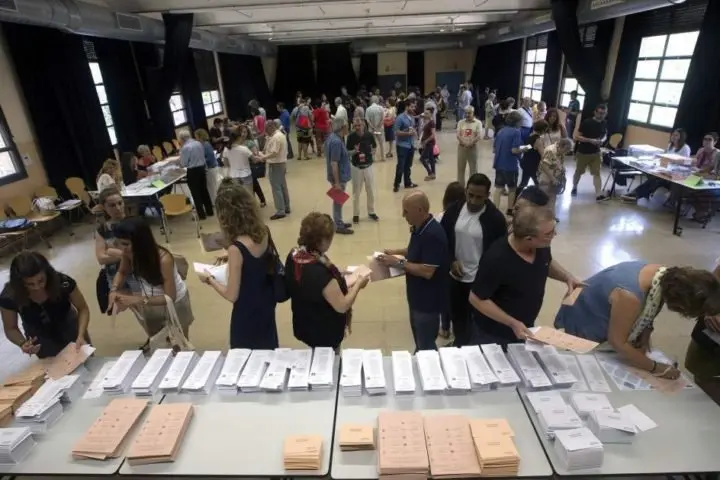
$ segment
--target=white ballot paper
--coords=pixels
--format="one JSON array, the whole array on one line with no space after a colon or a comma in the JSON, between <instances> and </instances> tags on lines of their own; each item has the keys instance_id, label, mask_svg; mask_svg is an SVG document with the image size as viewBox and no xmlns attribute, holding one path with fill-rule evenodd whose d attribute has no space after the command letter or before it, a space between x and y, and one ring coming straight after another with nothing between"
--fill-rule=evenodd
<instances>
[{"instance_id":1,"label":"white ballot paper","mask_svg":"<svg viewBox=\"0 0 720 480\"><path fill-rule=\"evenodd\" d=\"M555 437L555 432L559 430L575 429L583 426L582 420L570 406L559 407L561 406L554 406L552 407L540 407L537 414L539 423L547 438L552 439Z\"/></svg>"},{"instance_id":2,"label":"white ballot paper","mask_svg":"<svg viewBox=\"0 0 720 480\"><path fill-rule=\"evenodd\" d=\"M519 374L524 385L529 390L546 390L552 388L552 384L535 357L532 352L526 350L524 343L516 343L514 344L509 344L507 349L510 363L514 366Z\"/></svg>"},{"instance_id":3,"label":"white ballot paper","mask_svg":"<svg viewBox=\"0 0 720 480\"><path fill-rule=\"evenodd\" d=\"M558 358L564 363L565 367L577 380L569 389L573 391L588 391L589 389L581 370L575 354L557 354Z\"/></svg>"},{"instance_id":4,"label":"white ballot paper","mask_svg":"<svg viewBox=\"0 0 720 480\"><path fill-rule=\"evenodd\" d=\"M411 395L415 393L416 386L413 369L411 354L407 351L392 351L392 361L393 381L394 391L396 395Z\"/></svg>"},{"instance_id":5,"label":"white ballot paper","mask_svg":"<svg viewBox=\"0 0 720 480\"><path fill-rule=\"evenodd\" d=\"M637 430L632 421L619 412L594 411L588 416L587 426L603 444L615 443L626 444L633 442Z\"/></svg>"},{"instance_id":6,"label":"white ballot paper","mask_svg":"<svg viewBox=\"0 0 720 480\"><path fill-rule=\"evenodd\" d=\"M657 424L649 417L632 404L628 404L617 409L624 417L630 421L641 431L647 431L657 427Z\"/></svg>"},{"instance_id":7,"label":"white ballot paper","mask_svg":"<svg viewBox=\"0 0 720 480\"><path fill-rule=\"evenodd\" d=\"M606 395L601 393L587 393L577 392L570 395L570 403L582 418L586 418L591 412L596 411L614 412L614 409L610 403Z\"/></svg>"},{"instance_id":8,"label":"white ballot paper","mask_svg":"<svg viewBox=\"0 0 720 480\"><path fill-rule=\"evenodd\" d=\"M510 388L514 389L521 381L518 375L510 364L501 347L496 344L485 344L480 347L498 380L497 389Z\"/></svg>"},{"instance_id":9,"label":"white ballot paper","mask_svg":"<svg viewBox=\"0 0 720 480\"><path fill-rule=\"evenodd\" d=\"M565 465L568 470L575 470L599 468L603 462L604 453L603 446L599 439L586 427L582 427L577 429L567 430L560 430L556 432L556 439L554 443L555 450L561 462Z\"/></svg>"},{"instance_id":10,"label":"white ballot paper","mask_svg":"<svg viewBox=\"0 0 720 480\"><path fill-rule=\"evenodd\" d=\"M539 392L528 392L526 395L535 413L538 413L543 408L563 408L568 406L559 391L541 391Z\"/></svg>"},{"instance_id":11,"label":"white ballot paper","mask_svg":"<svg viewBox=\"0 0 720 480\"><path fill-rule=\"evenodd\" d=\"M193 262L193 266L195 273L200 274L205 274L209 273L219 283L226 286L227 284L227 271L228 265L227 263L220 265L215 265Z\"/></svg>"},{"instance_id":12,"label":"white ballot paper","mask_svg":"<svg viewBox=\"0 0 720 480\"><path fill-rule=\"evenodd\" d=\"M293 391L307 391L309 388L309 376L313 353L312 349L302 349L298 350L293 350L293 361L290 372L288 383L288 390Z\"/></svg>"},{"instance_id":13,"label":"white ballot paper","mask_svg":"<svg viewBox=\"0 0 720 480\"><path fill-rule=\"evenodd\" d=\"M386 394L386 382L383 364L382 350L377 349L371 350L363 350L362 355L363 376L365 388L369 396Z\"/></svg>"},{"instance_id":14,"label":"white ballot paper","mask_svg":"<svg viewBox=\"0 0 720 480\"><path fill-rule=\"evenodd\" d=\"M190 393L209 394L222 366L221 351L205 351L195 365L192 371L182 384L181 393Z\"/></svg>"},{"instance_id":15,"label":"white ballot paper","mask_svg":"<svg viewBox=\"0 0 720 480\"><path fill-rule=\"evenodd\" d=\"M129 391L132 382L136 376L141 371L145 364L146 360L141 350L130 350L122 353L113 366L106 375L103 382L103 386L104 392L113 395L120 395Z\"/></svg>"},{"instance_id":16,"label":"white ballot paper","mask_svg":"<svg viewBox=\"0 0 720 480\"><path fill-rule=\"evenodd\" d=\"M579 363L590 390L597 392L611 392L610 387L605 378L601 368L595 356L591 354L583 354L576 357Z\"/></svg>"},{"instance_id":17,"label":"white ballot paper","mask_svg":"<svg viewBox=\"0 0 720 480\"><path fill-rule=\"evenodd\" d=\"M286 348L276 348L273 357L260 383L261 390L271 392L283 392L288 375L288 371L292 364L294 357L292 349Z\"/></svg>"},{"instance_id":18,"label":"white ballot paper","mask_svg":"<svg viewBox=\"0 0 720 480\"><path fill-rule=\"evenodd\" d=\"M312 390L330 390L334 382L333 373L335 354L332 348L328 347L316 347L314 351L310 372L309 384Z\"/></svg>"},{"instance_id":19,"label":"white ballot paper","mask_svg":"<svg viewBox=\"0 0 720 480\"><path fill-rule=\"evenodd\" d=\"M435 350L421 350L416 353L416 359L418 366L419 374L423 391L431 394L444 393L447 388L447 384L441 367L439 353Z\"/></svg>"},{"instance_id":20,"label":"white ballot paper","mask_svg":"<svg viewBox=\"0 0 720 480\"><path fill-rule=\"evenodd\" d=\"M36 444L33 438L30 428L24 427L18 428L0 428L0 464L5 465L16 464L22 461Z\"/></svg>"},{"instance_id":21,"label":"white ballot paper","mask_svg":"<svg viewBox=\"0 0 720 480\"><path fill-rule=\"evenodd\" d=\"M216 381L216 385L219 390L229 391L236 394L237 386L237 382L240 376L242 370L251 354L251 350L247 349L230 349L227 354L221 371Z\"/></svg>"},{"instance_id":22,"label":"white ballot paper","mask_svg":"<svg viewBox=\"0 0 720 480\"><path fill-rule=\"evenodd\" d=\"M159 349L154 352L132 384L131 388L134 394L138 396L149 396L155 393L161 380L172 362L173 356L173 349Z\"/></svg>"},{"instance_id":23,"label":"white ballot paper","mask_svg":"<svg viewBox=\"0 0 720 480\"><path fill-rule=\"evenodd\" d=\"M460 349L465 359L471 383L471 391L484 391L492 389L498 383L498 379L488 364L478 345L472 345L470 346L462 346Z\"/></svg>"},{"instance_id":24,"label":"white ballot paper","mask_svg":"<svg viewBox=\"0 0 720 480\"><path fill-rule=\"evenodd\" d=\"M164 376L159 385L159 390L165 393L177 392L191 371L197 360L197 354L192 351L181 351L176 354L171 365Z\"/></svg>"},{"instance_id":25,"label":"white ballot paper","mask_svg":"<svg viewBox=\"0 0 720 480\"><path fill-rule=\"evenodd\" d=\"M342 370L339 383L342 394L347 397L357 397L362 395L362 381L363 359L363 349L342 349Z\"/></svg>"},{"instance_id":26,"label":"white ballot paper","mask_svg":"<svg viewBox=\"0 0 720 480\"><path fill-rule=\"evenodd\" d=\"M538 360L543 370L552 383L554 388L571 388L578 380L567 367L565 361L560 356L554 346L548 345L544 345L539 349L532 353Z\"/></svg>"},{"instance_id":27,"label":"white ballot paper","mask_svg":"<svg viewBox=\"0 0 720 480\"><path fill-rule=\"evenodd\" d=\"M253 350L238 380L237 386L241 392L256 392L260 390L259 385L266 370L274 355L274 351L270 350Z\"/></svg>"},{"instance_id":28,"label":"white ballot paper","mask_svg":"<svg viewBox=\"0 0 720 480\"><path fill-rule=\"evenodd\" d=\"M444 347L439 349L441 365L448 387L447 394L461 394L468 393L471 389L471 385L465 358L460 349L455 347Z\"/></svg>"},{"instance_id":29,"label":"white ballot paper","mask_svg":"<svg viewBox=\"0 0 720 480\"><path fill-rule=\"evenodd\" d=\"M85 399L93 399L98 398L102 396L104 392L102 385L104 381L106 374L108 373L115 363L115 361L109 361L104 363L99 371L89 386L82 398Z\"/></svg>"}]
</instances>

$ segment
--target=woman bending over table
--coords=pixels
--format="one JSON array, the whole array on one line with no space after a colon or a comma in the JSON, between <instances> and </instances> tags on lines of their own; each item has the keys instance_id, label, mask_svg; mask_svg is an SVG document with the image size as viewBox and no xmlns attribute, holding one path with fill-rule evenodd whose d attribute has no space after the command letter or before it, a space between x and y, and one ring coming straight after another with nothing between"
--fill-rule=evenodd
<instances>
[{"instance_id":1,"label":"woman bending over table","mask_svg":"<svg viewBox=\"0 0 720 480\"><path fill-rule=\"evenodd\" d=\"M638 261L620 263L604 270L585 280L584 286L577 289L565 299L555 319L555 328L564 328L567 333L601 343L606 342L632 366L648 371L656 376L671 379L679 378L680 373L676 365L667 365L658 363L645 356L649 349L654 320L665 304L669 310L689 318L720 315L720 282L711 272L687 267L670 267Z\"/></svg>"}]
</instances>

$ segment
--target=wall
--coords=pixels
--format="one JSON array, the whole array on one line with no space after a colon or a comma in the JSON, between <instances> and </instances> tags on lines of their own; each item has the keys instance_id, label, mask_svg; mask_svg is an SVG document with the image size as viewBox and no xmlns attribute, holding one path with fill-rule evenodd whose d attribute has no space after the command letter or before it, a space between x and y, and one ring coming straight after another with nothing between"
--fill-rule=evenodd
<instances>
[{"instance_id":1,"label":"wall","mask_svg":"<svg viewBox=\"0 0 720 480\"><path fill-rule=\"evenodd\" d=\"M378 64L378 76L387 75L407 75L407 52L402 51L400 52L381 52L377 54Z\"/></svg>"},{"instance_id":2,"label":"wall","mask_svg":"<svg viewBox=\"0 0 720 480\"><path fill-rule=\"evenodd\" d=\"M623 143L625 146L632 145L650 145L665 149L669 142L669 138L670 134L666 131L661 131L649 128L633 125L628 125L625 135Z\"/></svg>"},{"instance_id":3,"label":"wall","mask_svg":"<svg viewBox=\"0 0 720 480\"><path fill-rule=\"evenodd\" d=\"M28 155L31 160L30 165L26 166L28 178L0 187L0 202L22 194L28 195L40 186L47 185L47 177L41 161L39 150L35 140L33 127L26 108L22 91L16 76L14 66L8 52L0 30L0 103L21 156Z\"/></svg>"},{"instance_id":4,"label":"wall","mask_svg":"<svg viewBox=\"0 0 720 480\"><path fill-rule=\"evenodd\" d=\"M424 76L425 88L428 92L436 86L436 73L443 72L464 72L466 81L470 79L472 72L476 53L475 49L455 49L453 50L433 50L425 52Z\"/></svg>"}]
</instances>

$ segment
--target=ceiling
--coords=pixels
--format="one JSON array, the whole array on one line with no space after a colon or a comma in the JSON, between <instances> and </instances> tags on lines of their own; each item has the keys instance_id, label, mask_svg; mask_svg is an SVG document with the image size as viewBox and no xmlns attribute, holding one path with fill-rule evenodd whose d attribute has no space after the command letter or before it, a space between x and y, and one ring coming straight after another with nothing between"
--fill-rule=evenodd
<instances>
[{"instance_id":1,"label":"ceiling","mask_svg":"<svg viewBox=\"0 0 720 480\"><path fill-rule=\"evenodd\" d=\"M140 14L158 18L164 13L194 13L196 27L233 36L276 43L314 43L380 39L390 41L414 37L438 39L469 34L491 24L506 23L528 16L542 14L549 10L550 0L318 0L106 0L110 7L118 11Z\"/></svg>"}]
</instances>

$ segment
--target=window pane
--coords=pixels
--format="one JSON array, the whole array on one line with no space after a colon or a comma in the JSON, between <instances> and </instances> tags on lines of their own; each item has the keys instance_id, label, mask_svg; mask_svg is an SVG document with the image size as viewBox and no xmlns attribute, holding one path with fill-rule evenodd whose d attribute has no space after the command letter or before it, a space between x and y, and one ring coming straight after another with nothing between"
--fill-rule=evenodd
<instances>
[{"instance_id":1,"label":"window pane","mask_svg":"<svg viewBox=\"0 0 720 480\"><path fill-rule=\"evenodd\" d=\"M523 86L526 88L531 88L532 86L533 81L533 77L529 76L525 76Z\"/></svg>"},{"instance_id":2,"label":"window pane","mask_svg":"<svg viewBox=\"0 0 720 480\"><path fill-rule=\"evenodd\" d=\"M584 96L578 95L577 99L579 102L580 106L580 110L584 109L583 108L584 102Z\"/></svg>"},{"instance_id":3,"label":"window pane","mask_svg":"<svg viewBox=\"0 0 720 480\"><path fill-rule=\"evenodd\" d=\"M547 49L545 48L546 49L541 49L537 50L536 57L536 62L544 62L546 61L547 53Z\"/></svg>"},{"instance_id":4,"label":"window pane","mask_svg":"<svg viewBox=\"0 0 720 480\"><path fill-rule=\"evenodd\" d=\"M523 89L522 96L525 97L530 97L531 95L531 90L529 89ZM516 102L516 107L517 105L517 100Z\"/></svg>"},{"instance_id":5,"label":"window pane","mask_svg":"<svg viewBox=\"0 0 720 480\"><path fill-rule=\"evenodd\" d=\"M667 127L672 127L674 123L677 111L677 108L671 107L666 107L654 105L652 109L652 115L651 113L650 123L655 125Z\"/></svg>"},{"instance_id":6,"label":"window pane","mask_svg":"<svg viewBox=\"0 0 720 480\"><path fill-rule=\"evenodd\" d=\"M631 100L643 101L648 102L652 102L653 100L656 86L656 82L644 81L634 81L633 88L631 96Z\"/></svg>"},{"instance_id":7,"label":"window pane","mask_svg":"<svg viewBox=\"0 0 720 480\"><path fill-rule=\"evenodd\" d=\"M638 80L640 78L647 79L656 79L660 66L660 60L642 60L637 62L637 66L635 76Z\"/></svg>"},{"instance_id":8,"label":"window pane","mask_svg":"<svg viewBox=\"0 0 720 480\"><path fill-rule=\"evenodd\" d=\"M535 76L537 77L533 77L533 84L532 88L538 89L542 89L543 83L543 77L541 77Z\"/></svg>"},{"instance_id":9,"label":"window pane","mask_svg":"<svg viewBox=\"0 0 720 480\"><path fill-rule=\"evenodd\" d=\"M684 85L685 84L673 82L659 82L655 102L662 104L679 105L680 96L681 96Z\"/></svg>"},{"instance_id":10,"label":"window pane","mask_svg":"<svg viewBox=\"0 0 720 480\"><path fill-rule=\"evenodd\" d=\"M108 102L107 94L103 85L98 85L95 87L97 93L100 104L107 104Z\"/></svg>"},{"instance_id":11,"label":"window pane","mask_svg":"<svg viewBox=\"0 0 720 480\"><path fill-rule=\"evenodd\" d=\"M4 152L0 152L0 177L3 177L17 173L16 167L12 159L10 152L6 151Z\"/></svg>"},{"instance_id":12,"label":"window pane","mask_svg":"<svg viewBox=\"0 0 720 480\"><path fill-rule=\"evenodd\" d=\"M662 80L686 80L687 74L690 64L690 59L684 59L682 60L664 60L660 77Z\"/></svg>"},{"instance_id":13,"label":"window pane","mask_svg":"<svg viewBox=\"0 0 720 480\"><path fill-rule=\"evenodd\" d=\"M211 103L204 105L204 108L206 117L212 116L214 113L213 108L213 104Z\"/></svg>"},{"instance_id":14,"label":"window pane","mask_svg":"<svg viewBox=\"0 0 720 480\"><path fill-rule=\"evenodd\" d=\"M175 94L171 96L169 101L170 103L171 110L174 112L183 108L184 108L183 103L182 96L179 94Z\"/></svg>"},{"instance_id":15,"label":"window pane","mask_svg":"<svg viewBox=\"0 0 720 480\"><path fill-rule=\"evenodd\" d=\"M534 71L534 65L536 64L530 63L529 63L525 65L525 71L524 73L528 75L532 75Z\"/></svg>"},{"instance_id":16,"label":"window pane","mask_svg":"<svg viewBox=\"0 0 720 480\"><path fill-rule=\"evenodd\" d=\"M210 92L211 94L211 100L214 102L218 102L219 100L219 92L216 90L214 90Z\"/></svg>"},{"instance_id":17,"label":"window pane","mask_svg":"<svg viewBox=\"0 0 720 480\"><path fill-rule=\"evenodd\" d=\"M531 63L535 61L536 55L536 50L528 50L526 53L526 63Z\"/></svg>"},{"instance_id":18,"label":"window pane","mask_svg":"<svg viewBox=\"0 0 720 480\"><path fill-rule=\"evenodd\" d=\"M173 112L173 116L174 124L176 126L183 124L186 122L186 118L185 111L183 110L180 110Z\"/></svg>"},{"instance_id":19,"label":"window pane","mask_svg":"<svg viewBox=\"0 0 720 480\"><path fill-rule=\"evenodd\" d=\"M112 145L116 145L118 143L116 134L115 129L114 127L108 127L107 131L110 138L111 142Z\"/></svg>"},{"instance_id":20,"label":"window pane","mask_svg":"<svg viewBox=\"0 0 720 480\"><path fill-rule=\"evenodd\" d=\"M668 56L692 56L698 38L699 32L695 31L696 32L689 32L674 34L670 35L667 48L665 55Z\"/></svg>"},{"instance_id":21,"label":"window pane","mask_svg":"<svg viewBox=\"0 0 720 480\"><path fill-rule=\"evenodd\" d=\"M95 84L98 84L103 83L103 80L100 68L98 63L94 62L90 63L89 64L89 65L92 77Z\"/></svg>"},{"instance_id":22,"label":"window pane","mask_svg":"<svg viewBox=\"0 0 720 480\"><path fill-rule=\"evenodd\" d=\"M211 103L211 96L209 91L205 91L207 92L202 92L202 100L204 105Z\"/></svg>"},{"instance_id":23,"label":"window pane","mask_svg":"<svg viewBox=\"0 0 720 480\"><path fill-rule=\"evenodd\" d=\"M546 63L536 63L534 73L535 75L544 76L545 64Z\"/></svg>"},{"instance_id":24,"label":"window pane","mask_svg":"<svg viewBox=\"0 0 720 480\"><path fill-rule=\"evenodd\" d=\"M569 103L571 99L570 100L570 95L567 93L563 93L561 97L560 105L563 107L569 107Z\"/></svg>"},{"instance_id":25,"label":"window pane","mask_svg":"<svg viewBox=\"0 0 720 480\"><path fill-rule=\"evenodd\" d=\"M643 38L641 44L639 58L649 57L662 57L664 51L667 35L658 35L660 36L647 37Z\"/></svg>"},{"instance_id":26,"label":"window pane","mask_svg":"<svg viewBox=\"0 0 720 480\"><path fill-rule=\"evenodd\" d=\"M579 95L584 95L585 93L584 89L578 84L578 86L577 90Z\"/></svg>"},{"instance_id":27,"label":"window pane","mask_svg":"<svg viewBox=\"0 0 720 480\"><path fill-rule=\"evenodd\" d=\"M564 81L563 91L568 93L572 91L577 89L578 85L577 80L574 78L565 78Z\"/></svg>"},{"instance_id":28,"label":"window pane","mask_svg":"<svg viewBox=\"0 0 720 480\"><path fill-rule=\"evenodd\" d=\"M539 102L541 99L542 94L541 90L532 89L531 96L532 100Z\"/></svg>"},{"instance_id":29,"label":"window pane","mask_svg":"<svg viewBox=\"0 0 720 480\"><path fill-rule=\"evenodd\" d=\"M628 119L644 123L647 123L648 117L649 115L650 105L631 102L628 115Z\"/></svg>"},{"instance_id":30,"label":"window pane","mask_svg":"<svg viewBox=\"0 0 720 480\"><path fill-rule=\"evenodd\" d=\"M222 112L222 106L220 102L214 102L213 105L215 114L218 114Z\"/></svg>"},{"instance_id":31,"label":"window pane","mask_svg":"<svg viewBox=\"0 0 720 480\"><path fill-rule=\"evenodd\" d=\"M101 106L106 126L108 126L108 127L113 125L113 121L109 106L107 105L105 105Z\"/></svg>"},{"instance_id":32,"label":"window pane","mask_svg":"<svg viewBox=\"0 0 720 480\"><path fill-rule=\"evenodd\" d=\"M5 141L4 136L2 133L2 130L0 130L0 149L2 149L6 147L7 145Z\"/></svg>"}]
</instances>

